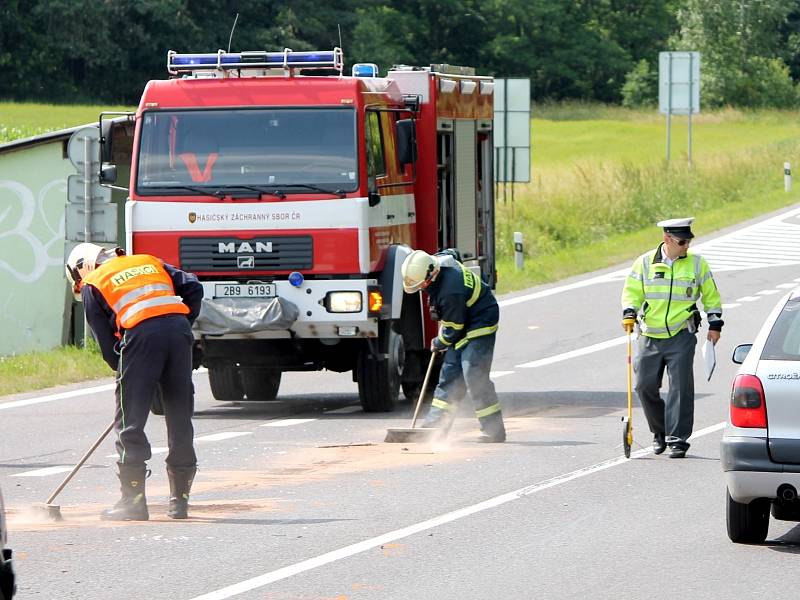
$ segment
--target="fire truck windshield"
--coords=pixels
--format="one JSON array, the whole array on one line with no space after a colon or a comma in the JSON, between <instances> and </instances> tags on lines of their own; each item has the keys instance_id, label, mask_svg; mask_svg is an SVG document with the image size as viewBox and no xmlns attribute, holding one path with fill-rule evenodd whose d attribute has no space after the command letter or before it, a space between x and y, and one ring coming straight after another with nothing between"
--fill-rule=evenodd
<instances>
[{"instance_id":1,"label":"fire truck windshield","mask_svg":"<svg viewBox=\"0 0 800 600\"><path fill-rule=\"evenodd\" d=\"M356 189L358 181L355 111L351 108L260 108L256 109L221 109L148 111L143 114L135 191L142 195L195 195L199 192L217 195L236 189L263 189L271 193L294 194L320 191L339 195Z\"/></svg>"}]
</instances>

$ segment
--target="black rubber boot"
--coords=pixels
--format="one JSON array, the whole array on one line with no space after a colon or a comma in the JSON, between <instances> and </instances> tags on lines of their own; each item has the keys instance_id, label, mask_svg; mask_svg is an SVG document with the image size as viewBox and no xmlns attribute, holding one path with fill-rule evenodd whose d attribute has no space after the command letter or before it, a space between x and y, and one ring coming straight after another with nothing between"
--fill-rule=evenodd
<instances>
[{"instance_id":1,"label":"black rubber boot","mask_svg":"<svg viewBox=\"0 0 800 600\"><path fill-rule=\"evenodd\" d=\"M126 521L145 521L149 519L149 514L146 502L145 489L145 481L147 473L145 466L131 466L118 464L122 496L120 500L112 507L103 511L101 515L101 520Z\"/></svg>"},{"instance_id":2,"label":"black rubber boot","mask_svg":"<svg viewBox=\"0 0 800 600\"><path fill-rule=\"evenodd\" d=\"M188 501L191 488L196 471L196 467L174 467L167 465L167 471L170 487L170 494L169 505L167 514L170 518L177 519L186 519L188 516Z\"/></svg>"}]
</instances>

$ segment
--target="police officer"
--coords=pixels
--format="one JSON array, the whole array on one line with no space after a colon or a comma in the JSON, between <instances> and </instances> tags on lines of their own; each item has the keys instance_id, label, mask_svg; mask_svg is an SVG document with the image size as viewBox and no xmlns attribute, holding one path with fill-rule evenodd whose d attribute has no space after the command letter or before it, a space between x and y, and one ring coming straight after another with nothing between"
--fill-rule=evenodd
<instances>
[{"instance_id":1,"label":"police officer","mask_svg":"<svg viewBox=\"0 0 800 600\"><path fill-rule=\"evenodd\" d=\"M428 293L431 305L440 318L440 328L438 336L432 340L431 352L446 352L437 388L424 424L425 427L439 427L447 433L452 425L458 405L468 390L482 431L479 442L505 442L506 436L500 405L492 382L489 377L499 317L499 307L488 285L449 254L443 253L432 256L421 250L415 250L405 258L401 268L405 293L415 293L423 289Z\"/></svg>"},{"instance_id":2,"label":"police officer","mask_svg":"<svg viewBox=\"0 0 800 600\"><path fill-rule=\"evenodd\" d=\"M192 333L191 325L199 313L203 290L195 275L181 271L147 254L125 256L121 249L108 249L84 242L73 249L66 263L67 276L78 299L83 301L87 321L95 335L105 360L117 373L115 429L117 434L118 468L122 497L113 507L103 511L101 518L107 520L145 520L149 518L145 493L146 461L151 458L151 450L144 428L157 387L161 387L168 434L169 452L166 459L170 488L168 516L179 520L187 517L189 494L196 470L196 457L193 445Z\"/></svg>"},{"instance_id":3,"label":"police officer","mask_svg":"<svg viewBox=\"0 0 800 600\"><path fill-rule=\"evenodd\" d=\"M693 362L696 344L696 333L702 320L696 302L701 299L708 321L708 340L716 345L723 325L720 295L708 264L702 256L687 251L693 237L690 227L693 218L663 220L656 225L663 228L663 238L658 247L635 259L622 291L623 327L629 334L639 320L641 331L634 367L637 375L636 388L650 428L654 434L653 449L655 454L662 454L669 445L671 458L683 458L689 446L688 439L693 429L694 397ZM665 368L669 378L669 390L665 401L659 393Z\"/></svg>"}]
</instances>

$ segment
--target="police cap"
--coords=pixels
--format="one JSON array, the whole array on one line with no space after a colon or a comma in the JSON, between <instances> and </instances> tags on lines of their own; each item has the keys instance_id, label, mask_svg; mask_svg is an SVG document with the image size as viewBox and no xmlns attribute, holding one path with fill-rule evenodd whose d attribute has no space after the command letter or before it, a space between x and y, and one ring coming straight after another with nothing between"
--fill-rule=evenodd
<instances>
[{"instance_id":1,"label":"police cap","mask_svg":"<svg viewBox=\"0 0 800 600\"><path fill-rule=\"evenodd\" d=\"M657 223L657 227L662 227L665 233L680 239L692 239L694 236L690 228L691 225L694 220L694 217L685 218L671 219L661 221Z\"/></svg>"}]
</instances>

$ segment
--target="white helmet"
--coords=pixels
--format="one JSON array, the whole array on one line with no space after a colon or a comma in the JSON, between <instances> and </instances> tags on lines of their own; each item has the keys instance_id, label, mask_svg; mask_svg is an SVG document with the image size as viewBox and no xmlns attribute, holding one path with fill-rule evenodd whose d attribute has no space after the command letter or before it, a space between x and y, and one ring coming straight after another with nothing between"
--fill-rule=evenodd
<instances>
[{"instance_id":1,"label":"white helmet","mask_svg":"<svg viewBox=\"0 0 800 600\"><path fill-rule=\"evenodd\" d=\"M439 273L440 267L437 258L421 250L415 250L405 258L401 267L401 272L403 279L403 288L406 293L414 293L427 288Z\"/></svg>"},{"instance_id":2,"label":"white helmet","mask_svg":"<svg viewBox=\"0 0 800 600\"><path fill-rule=\"evenodd\" d=\"M80 283L84 277L108 259L119 255L122 253L121 249L107 249L94 243L80 243L72 249L66 263L65 268L67 279L71 284L73 293L78 301L81 299L80 290Z\"/></svg>"}]
</instances>

